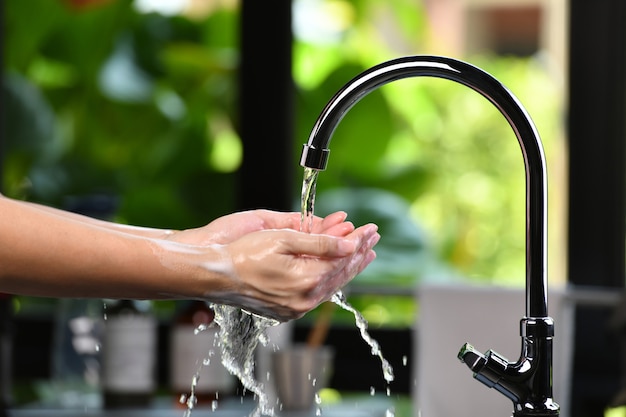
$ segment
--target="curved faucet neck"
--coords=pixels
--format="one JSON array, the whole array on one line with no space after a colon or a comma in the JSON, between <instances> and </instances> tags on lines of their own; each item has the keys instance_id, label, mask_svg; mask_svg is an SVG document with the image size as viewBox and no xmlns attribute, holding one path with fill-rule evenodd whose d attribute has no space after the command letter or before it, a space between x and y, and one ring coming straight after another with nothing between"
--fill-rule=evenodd
<instances>
[{"instance_id":1,"label":"curved faucet neck","mask_svg":"<svg viewBox=\"0 0 626 417\"><path fill-rule=\"evenodd\" d=\"M516 97L494 77L482 70L467 63L449 58L436 56L410 56L389 61L368 69L350 81L331 99L318 118L303 151L301 165L309 168L325 170L329 153L329 143L337 126L347 112L361 99L369 93L387 83L404 78L428 76L447 79L464 85L478 92L493 104L507 120L515 133L523 154L526 176L526 317L547 317L547 184L544 152L539 135L529 115Z\"/></svg>"},{"instance_id":2,"label":"curved faucet neck","mask_svg":"<svg viewBox=\"0 0 626 417\"><path fill-rule=\"evenodd\" d=\"M559 406L552 401L552 340L554 333L552 319L547 316L547 193L545 159L540 138L531 119L522 105L512 93L491 75L472 65L450 58L431 56L412 56L389 61L363 72L348 83L334 96L323 110L315 125L302 154L301 165L318 170L325 169L329 153L328 146L333 133L343 116L362 98L370 92L387 83L404 78L426 76L448 79L467 86L481 94L497 108L507 120L515 133L523 155L526 177L526 317L522 320L521 333L523 344L522 354L519 362L511 363L491 350L486 356L475 351L471 345L465 344L458 356L474 373L474 377L486 385L497 389L514 401L514 416L519 417L559 416Z\"/></svg>"}]
</instances>

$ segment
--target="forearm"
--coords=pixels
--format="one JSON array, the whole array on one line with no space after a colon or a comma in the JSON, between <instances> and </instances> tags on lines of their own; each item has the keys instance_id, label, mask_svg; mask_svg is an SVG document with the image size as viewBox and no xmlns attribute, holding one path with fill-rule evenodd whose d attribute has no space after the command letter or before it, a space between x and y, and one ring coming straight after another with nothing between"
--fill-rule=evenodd
<instances>
[{"instance_id":1,"label":"forearm","mask_svg":"<svg viewBox=\"0 0 626 417\"><path fill-rule=\"evenodd\" d=\"M0 197L0 292L5 292L39 296L64 297L133 298L195 298L211 289L212 282L219 287L226 279L220 266L221 258L219 247L215 246L199 247L182 245L175 243L122 232L102 225L98 222L86 222L74 216L66 216L34 206ZM194 258L215 260L216 270L196 265Z\"/></svg>"},{"instance_id":2,"label":"forearm","mask_svg":"<svg viewBox=\"0 0 626 417\"><path fill-rule=\"evenodd\" d=\"M71 219L80 222L102 227L112 230L114 230L139 236L157 238L166 238L176 232L169 229L164 229L126 225L93 218L91 217L38 204L30 202L19 202L19 204L23 204L50 214L67 219Z\"/></svg>"}]
</instances>

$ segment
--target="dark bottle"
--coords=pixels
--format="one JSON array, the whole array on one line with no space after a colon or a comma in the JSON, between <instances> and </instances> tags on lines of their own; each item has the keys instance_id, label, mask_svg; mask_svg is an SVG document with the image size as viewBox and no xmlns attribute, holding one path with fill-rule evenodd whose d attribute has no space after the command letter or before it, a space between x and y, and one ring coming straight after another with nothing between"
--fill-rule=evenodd
<instances>
[{"instance_id":1,"label":"dark bottle","mask_svg":"<svg viewBox=\"0 0 626 417\"><path fill-rule=\"evenodd\" d=\"M12 362L13 328L12 300L10 295L6 294L0 293L0 417L8 416L8 409L11 405L12 391Z\"/></svg>"},{"instance_id":2,"label":"dark bottle","mask_svg":"<svg viewBox=\"0 0 626 417\"><path fill-rule=\"evenodd\" d=\"M235 379L222 364L221 357L221 350L218 339L219 327L213 322L214 312L204 301L191 301L183 304L183 308L176 316L172 324L170 332L170 374L171 388L175 395L175 401L185 406L192 393L192 382L195 378L197 382L193 388L193 399L194 405L203 406L211 405L214 400L225 398L233 393L235 385Z\"/></svg>"},{"instance_id":3,"label":"dark bottle","mask_svg":"<svg viewBox=\"0 0 626 417\"><path fill-rule=\"evenodd\" d=\"M102 362L102 374L103 406L108 409L131 408L142 408L150 405L156 386L157 327L155 318L151 312L150 303L145 301L120 300L122 301L107 301L105 305L105 322L103 339Z\"/></svg>"}]
</instances>

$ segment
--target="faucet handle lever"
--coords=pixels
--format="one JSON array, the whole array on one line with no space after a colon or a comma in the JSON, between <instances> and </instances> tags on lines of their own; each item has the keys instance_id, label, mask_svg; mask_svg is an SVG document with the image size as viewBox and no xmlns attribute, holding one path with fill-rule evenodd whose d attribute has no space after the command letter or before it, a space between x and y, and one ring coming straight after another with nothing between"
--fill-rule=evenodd
<instances>
[{"instance_id":1,"label":"faucet handle lever","mask_svg":"<svg viewBox=\"0 0 626 417\"><path fill-rule=\"evenodd\" d=\"M459 352L458 358L470 368L474 374L474 378L490 388L493 388L500 392L513 401L519 401L520 397L519 389L516 385L509 382L506 377L510 372L512 364L504 357L493 350L488 350L485 354L479 353L470 343L465 343Z\"/></svg>"}]
</instances>

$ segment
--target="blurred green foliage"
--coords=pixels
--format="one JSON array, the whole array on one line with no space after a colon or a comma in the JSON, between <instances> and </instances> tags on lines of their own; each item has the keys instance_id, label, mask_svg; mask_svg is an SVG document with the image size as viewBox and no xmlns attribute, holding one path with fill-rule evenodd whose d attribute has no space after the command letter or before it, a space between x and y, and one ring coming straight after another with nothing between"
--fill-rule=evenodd
<instances>
[{"instance_id":1,"label":"blurred green foliage","mask_svg":"<svg viewBox=\"0 0 626 417\"><path fill-rule=\"evenodd\" d=\"M4 90L11 101L7 123L8 150L5 165L4 189L7 195L63 206L65 196L104 193L119 197L120 205L116 220L142 225L181 228L195 226L233 210L233 176L241 158L241 146L234 130L234 107L237 42L236 33L237 10L222 9L200 20L136 12L129 0L110 1L84 8L72 6L72 2L41 0L26 1L6 1L6 74Z\"/></svg>"},{"instance_id":2,"label":"blurred green foliage","mask_svg":"<svg viewBox=\"0 0 626 417\"><path fill-rule=\"evenodd\" d=\"M405 232L418 224L421 230L412 237L422 241L421 250L429 250L457 272L446 271L453 277L464 276L476 281L521 286L525 281L525 177L522 155L513 131L497 109L479 94L461 85L445 80L421 77L393 82L371 93L350 110L338 127L333 137L328 168L318 178L318 207L325 200L324 191L336 188L361 188L385 190L406 201L409 215L396 212L396 221L405 221ZM389 2L327 0L322 2L299 0L304 13L311 3L323 3L321 14L326 13L326 26L300 30L295 49L295 77L300 89L298 137L307 138L316 116L314 109L321 109L335 92L356 75L375 64L403 55L421 53L425 36L425 13L419 2L400 0ZM558 137L561 125L558 88L540 57L508 57L492 56L455 57L469 61L492 74L516 94L532 116L542 136L548 160L558 152ZM441 278L441 268L422 271L415 279ZM372 208L386 203L372 196L368 202ZM379 282L387 282L388 276L380 272ZM358 204L367 205L368 199L360 199ZM348 207L355 209L348 201L341 201ZM381 246L389 234L382 234Z\"/></svg>"},{"instance_id":3,"label":"blurred green foliage","mask_svg":"<svg viewBox=\"0 0 626 417\"><path fill-rule=\"evenodd\" d=\"M63 207L68 195L112 194L120 203L115 220L146 226L181 228L196 226L234 209L235 173L241 161L241 146L235 126L238 9L221 6L202 16L138 13L131 0L94 1L94 7L76 8L70 0L6 0L6 67L3 92L8 103L6 158L3 191L8 195ZM431 78L400 80L368 95L345 116L334 135L329 168L319 176L317 214L345 209L356 224L379 222L382 236L377 259L353 285L396 285L410 290L418 280L458 279L461 275L481 282L524 285L525 210L523 160L512 130L494 107L478 94L452 82ZM427 24L425 11L413 0L294 0L294 77L296 82L297 115L294 148L299 151L326 102L354 76L373 65L406 54L421 54ZM546 146L548 159L555 153L560 121L557 89L539 59L495 56L461 57L495 75L519 97L534 118ZM372 311L367 318L376 323L382 316L403 325L411 325L415 308L410 298L384 304L368 299L362 310ZM384 305L384 312L366 305Z\"/></svg>"}]
</instances>

